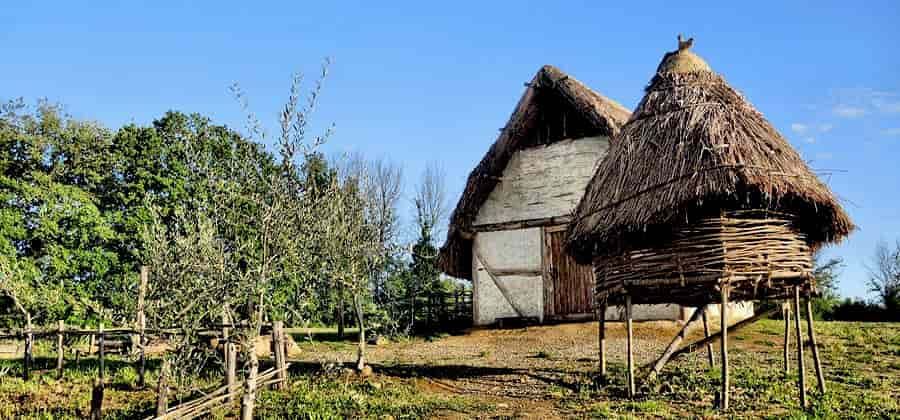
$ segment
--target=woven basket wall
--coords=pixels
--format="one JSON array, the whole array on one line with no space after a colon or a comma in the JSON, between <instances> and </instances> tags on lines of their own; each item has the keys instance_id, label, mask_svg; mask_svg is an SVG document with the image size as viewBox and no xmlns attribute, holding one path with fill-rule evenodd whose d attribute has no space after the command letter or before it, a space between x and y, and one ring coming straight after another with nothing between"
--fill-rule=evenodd
<instances>
[{"instance_id":1,"label":"woven basket wall","mask_svg":"<svg viewBox=\"0 0 900 420\"><path fill-rule=\"evenodd\" d=\"M723 213L721 217L705 219L677 230L671 239L657 247L632 250L620 256L595 258L593 262L597 282L596 295L598 304L618 305L623 303L626 292L632 295L632 303L672 303L686 305L700 305L719 302L720 298L719 285L725 282L729 283L730 301L788 298L793 286L801 285L805 294L814 292L813 280L810 274L812 270L812 251L804 236L793 228L793 216L768 212L743 210Z\"/></svg>"}]
</instances>

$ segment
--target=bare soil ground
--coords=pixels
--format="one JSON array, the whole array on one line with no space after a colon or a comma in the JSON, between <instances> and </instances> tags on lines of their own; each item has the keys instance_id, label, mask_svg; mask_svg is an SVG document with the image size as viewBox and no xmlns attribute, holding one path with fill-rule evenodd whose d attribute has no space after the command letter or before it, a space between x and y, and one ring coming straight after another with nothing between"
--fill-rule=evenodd
<instances>
[{"instance_id":1,"label":"bare soil ground","mask_svg":"<svg viewBox=\"0 0 900 420\"><path fill-rule=\"evenodd\" d=\"M462 395L492 403L499 411L490 415L507 415L516 418L564 418L556 405L566 394L577 392L589 384L590 376L598 370L598 323L590 322L510 329L475 329L433 340L410 340L369 347L369 360L378 374L384 377L415 378L418 387L429 392ZM681 324L660 321L636 323L634 332L635 360L639 366L650 362L662 352ZM350 343L341 346L334 343L307 343L301 352L293 355L299 360L324 364L344 364L355 360L356 348ZM607 325L607 345L609 363L624 365L626 337L624 323L610 321ZM690 339L699 338L703 331L692 327Z\"/></svg>"},{"instance_id":2,"label":"bare soil ground","mask_svg":"<svg viewBox=\"0 0 900 420\"><path fill-rule=\"evenodd\" d=\"M638 374L640 397L632 402L624 396L625 332L624 323L607 323L607 348L612 384L597 384L598 356L598 324L591 322L501 330L473 330L432 340L410 340L369 347L369 360L375 369L377 381L410 380L423 392L457 396L489 406L476 412L443 412L440 418L577 418L618 416L659 417L714 416L718 414L713 408L719 373L709 369L705 349L672 360L658 380L644 383ZM886 324L876 328L846 323L824 323L819 333L827 378L832 386L831 396L846 389L845 400L816 399L814 370L807 350L807 382L814 409L822 409L823 415L854 411L853 405L878 405L899 416L897 404L887 402L900 396L900 353L897 327ZM732 357L733 405L738 413L749 417L786 416L798 409L796 361L792 361L792 374L785 377L782 371L782 322L771 320L761 322L730 336L729 352ZM644 366L657 358L681 326L673 322L635 322L635 358L637 366ZM355 360L355 347L352 342L305 342L294 358L310 364L337 365ZM686 343L702 337L702 328L690 329ZM879 364L866 364L874 349ZM879 388L888 392L876 396Z\"/></svg>"}]
</instances>

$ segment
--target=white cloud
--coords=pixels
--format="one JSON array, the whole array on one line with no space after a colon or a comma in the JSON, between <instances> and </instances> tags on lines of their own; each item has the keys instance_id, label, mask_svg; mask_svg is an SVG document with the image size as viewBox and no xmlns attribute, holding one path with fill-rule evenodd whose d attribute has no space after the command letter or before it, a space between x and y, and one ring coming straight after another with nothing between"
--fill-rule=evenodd
<instances>
[{"instance_id":1,"label":"white cloud","mask_svg":"<svg viewBox=\"0 0 900 420\"><path fill-rule=\"evenodd\" d=\"M798 134L803 134L807 132L809 127L805 124L799 123L792 123L790 127L792 131Z\"/></svg>"},{"instance_id":2,"label":"white cloud","mask_svg":"<svg viewBox=\"0 0 900 420\"><path fill-rule=\"evenodd\" d=\"M889 102L881 99L873 100L873 104L876 109L881 112L891 114L900 113L900 102Z\"/></svg>"},{"instance_id":3,"label":"white cloud","mask_svg":"<svg viewBox=\"0 0 900 420\"><path fill-rule=\"evenodd\" d=\"M883 134L887 136L900 136L900 128L890 128L882 131L882 135Z\"/></svg>"},{"instance_id":4,"label":"white cloud","mask_svg":"<svg viewBox=\"0 0 900 420\"><path fill-rule=\"evenodd\" d=\"M820 124L818 128L821 133L827 133L831 131L834 127L834 125L829 123L824 123L826 124Z\"/></svg>"},{"instance_id":5,"label":"white cloud","mask_svg":"<svg viewBox=\"0 0 900 420\"><path fill-rule=\"evenodd\" d=\"M844 104L837 104L832 110L833 114L839 117L846 118L857 118L862 116L866 114L866 110L861 107Z\"/></svg>"}]
</instances>

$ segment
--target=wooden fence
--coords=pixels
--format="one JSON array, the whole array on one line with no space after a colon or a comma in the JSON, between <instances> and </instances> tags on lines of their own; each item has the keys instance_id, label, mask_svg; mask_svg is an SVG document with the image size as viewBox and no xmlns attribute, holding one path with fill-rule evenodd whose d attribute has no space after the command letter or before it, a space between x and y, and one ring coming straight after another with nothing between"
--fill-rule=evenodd
<instances>
[{"instance_id":1,"label":"wooden fence","mask_svg":"<svg viewBox=\"0 0 900 420\"><path fill-rule=\"evenodd\" d=\"M471 290L456 290L451 292L441 292L430 295L426 299L423 310L425 314L424 324L419 327L430 330L451 328L459 328L471 326L473 315L473 302Z\"/></svg>"}]
</instances>

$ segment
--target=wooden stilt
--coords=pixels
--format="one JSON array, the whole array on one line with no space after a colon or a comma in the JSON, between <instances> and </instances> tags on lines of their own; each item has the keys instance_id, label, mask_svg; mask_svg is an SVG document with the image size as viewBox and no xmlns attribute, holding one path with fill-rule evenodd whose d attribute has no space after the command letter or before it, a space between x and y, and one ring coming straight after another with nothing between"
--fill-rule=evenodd
<instances>
[{"instance_id":1,"label":"wooden stilt","mask_svg":"<svg viewBox=\"0 0 900 420\"><path fill-rule=\"evenodd\" d=\"M602 381L606 381L606 366L607 362L606 357L606 348L605 325L606 327L605 315L607 306L604 302L600 307L598 311L598 320L599 325L598 329L599 339L599 363L600 377Z\"/></svg>"},{"instance_id":2,"label":"wooden stilt","mask_svg":"<svg viewBox=\"0 0 900 420\"><path fill-rule=\"evenodd\" d=\"M823 395L826 391L826 386L820 358L813 326L813 320L811 300L807 296L806 300L807 322L807 331L813 356L814 366L816 373L819 391Z\"/></svg>"},{"instance_id":3,"label":"wooden stilt","mask_svg":"<svg viewBox=\"0 0 900 420\"><path fill-rule=\"evenodd\" d=\"M689 353L696 351L702 346L719 339L722 335L722 331L720 331L707 337L696 341L685 346L678 350L673 354L673 358L682 354ZM757 314L750 318L738 322L728 327L731 332L735 332L746 327L759 320L767 317L777 312L780 308L774 307L769 310Z\"/></svg>"},{"instance_id":4,"label":"wooden stilt","mask_svg":"<svg viewBox=\"0 0 900 420\"><path fill-rule=\"evenodd\" d=\"M721 305L720 309L721 329L722 334L721 341L721 364L722 372L721 395L721 409L726 411L729 407L729 365L727 348L728 328L728 284L721 284Z\"/></svg>"},{"instance_id":5,"label":"wooden stilt","mask_svg":"<svg viewBox=\"0 0 900 420\"><path fill-rule=\"evenodd\" d=\"M704 333L704 338L709 338L710 334L707 307L704 307L704 310L702 314L702 318ZM713 350L712 341L706 343L706 347L708 356L708 362L711 369L715 364Z\"/></svg>"},{"instance_id":6,"label":"wooden stilt","mask_svg":"<svg viewBox=\"0 0 900 420\"><path fill-rule=\"evenodd\" d=\"M691 317L687 320L685 324L672 340L661 356L653 363L652 368L649 374L650 379L654 378L659 373L686 336L686 332L690 325L700 319L701 315L705 314L706 306L702 306L694 311Z\"/></svg>"},{"instance_id":7,"label":"wooden stilt","mask_svg":"<svg viewBox=\"0 0 900 420\"><path fill-rule=\"evenodd\" d=\"M791 311L789 303L786 300L782 305L782 311L784 322L784 342L783 348L784 370L785 375L789 374L790 370L790 325Z\"/></svg>"},{"instance_id":8,"label":"wooden stilt","mask_svg":"<svg viewBox=\"0 0 900 420\"><path fill-rule=\"evenodd\" d=\"M632 313L632 309L631 296L626 294L625 298L626 306L627 350L627 370L628 392L628 397L634 397L636 393L635 388L633 350L633 336Z\"/></svg>"},{"instance_id":9,"label":"wooden stilt","mask_svg":"<svg viewBox=\"0 0 900 420\"><path fill-rule=\"evenodd\" d=\"M800 290L799 286L794 286L794 301L795 325L797 344L798 369L800 402L801 407L806 408L805 373L803 351L800 316Z\"/></svg>"}]
</instances>

